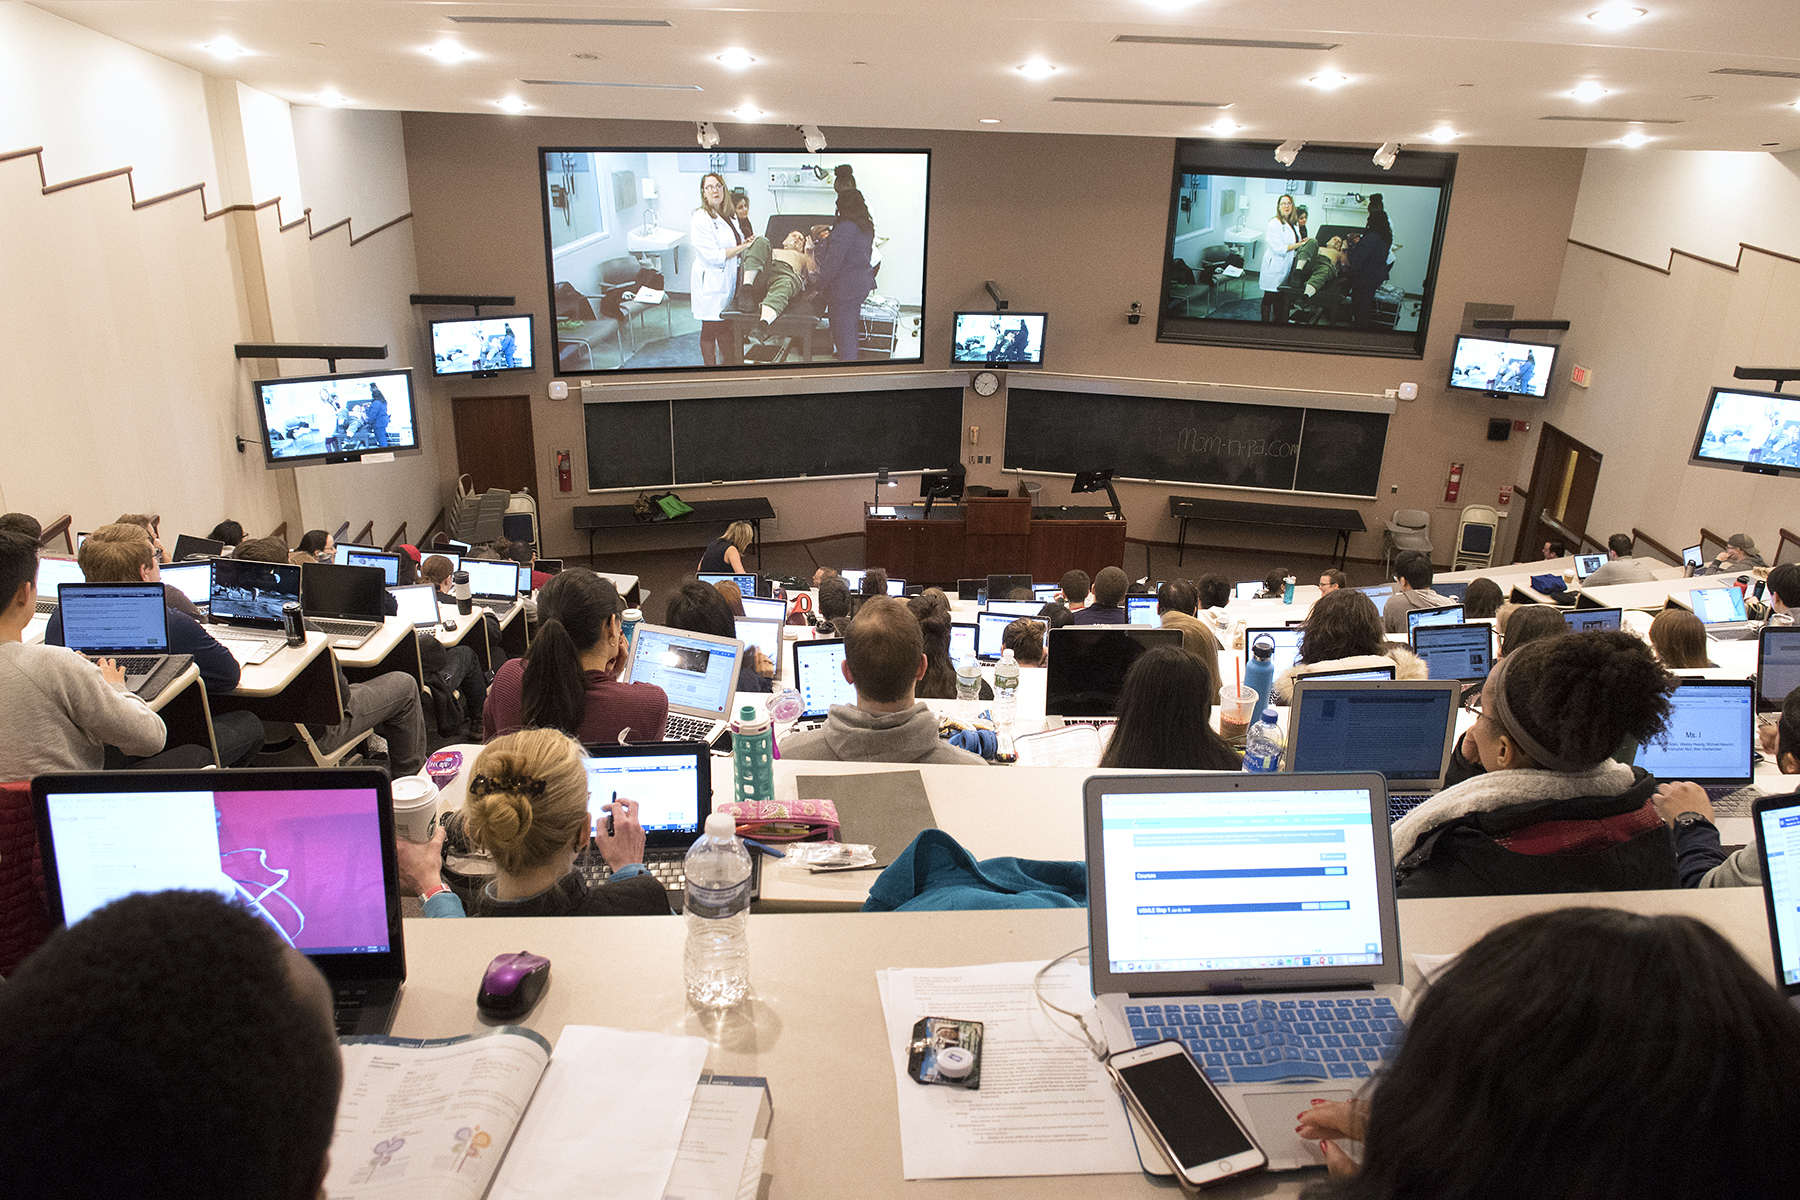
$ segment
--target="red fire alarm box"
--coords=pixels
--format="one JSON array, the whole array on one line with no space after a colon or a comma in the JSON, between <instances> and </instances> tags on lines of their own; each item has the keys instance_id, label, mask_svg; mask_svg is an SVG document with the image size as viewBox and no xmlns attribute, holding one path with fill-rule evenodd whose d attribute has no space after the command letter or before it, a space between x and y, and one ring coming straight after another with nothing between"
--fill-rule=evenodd
<instances>
[{"instance_id":1,"label":"red fire alarm box","mask_svg":"<svg viewBox=\"0 0 1800 1200\"><path fill-rule=\"evenodd\" d=\"M1512 497L1513 489L1511 485L1501 486L1498 493L1497 504L1500 508L1509 506Z\"/></svg>"},{"instance_id":2,"label":"red fire alarm box","mask_svg":"<svg viewBox=\"0 0 1800 1200\"><path fill-rule=\"evenodd\" d=\"M1448 504L1454 503L1458 500L1464 467L1463 463L1452 463L1447 479L1444 502Z\"/></svg>"},{"instance_id":3,"label":"red fire alarm box","mask_svg":"<svg viewBox=\"0 0 1800 1200\"><path fill-rule=\"evenodd\" d=\"M561 492L570 492L572 488L572 474L570 454L567 450L557 452L558 487Z\"/></svg>"}]
</instances>

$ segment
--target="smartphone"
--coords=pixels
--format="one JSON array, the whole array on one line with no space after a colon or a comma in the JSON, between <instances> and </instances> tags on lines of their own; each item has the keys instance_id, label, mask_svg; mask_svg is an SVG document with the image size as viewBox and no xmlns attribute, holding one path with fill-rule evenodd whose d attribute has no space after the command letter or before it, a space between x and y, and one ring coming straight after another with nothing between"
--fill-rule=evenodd
<instances>
[{"instance_id":1,"label":"smartphone","mask_svg":"<svg viewBox=\"0 0 1800 1200\"><path fill-rule=\"evenodd\" d=\"M1148 1130L1169 1163L1191 1185L1204 1188L1265 1168L1268 1158L1179 1041L1165 1040L1112 1055L1107 1066L1134 1113Z\"/></svg>"}]
</instances>

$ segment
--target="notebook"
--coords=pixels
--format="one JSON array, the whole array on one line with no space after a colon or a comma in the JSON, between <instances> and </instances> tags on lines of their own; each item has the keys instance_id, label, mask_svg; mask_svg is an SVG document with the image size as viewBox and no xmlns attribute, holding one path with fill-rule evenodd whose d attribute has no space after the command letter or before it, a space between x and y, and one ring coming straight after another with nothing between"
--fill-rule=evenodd
<instances>
[{"instance_id":1,"label":"notebook","mask_svg":"<svg viewBox=\"0 0 1800 1200\"><path fill-rule=\"evenodd\" d=\"M725 574L703 573L697 575L697 580L710 586L722 582L729 582L738 586L741 596L755 596L758 592L756 574ZM858 572L859 577L856 584L852 585L854 590L860 590L861 578Z\"/></svg>"},{"instance_id":2,"label":"notebook","mask_svg":"<svg viewBox=\"0 0 1800 1200\"><path fill-rule=\"evenodd\" d=\"M356 649L367 643L384 625L383 574L379 568L371 565L338 565L334 563L314 563L301 565L302 603L308 629L326 634L329 646L340 649Z\"/></svg>"},{"instance_id":3,"label":"notebook","mask_svg":"<svg viewBox=\"0 0 1800 1200\"><path fill-rule=\"evenodd\" d=\"M1283 771L1306 773L1378 772L1387 783L1389 820L1396 821L1443 787L1453 749L1462 686L1454 680L1407 680L1359 682L1316 681L1311 676L1295 679Z\"/></svg>"},{"instance_id":4,"label":"notebook","mask_svg":"<svg viewBox=\"0 0 1800 1200\"><path fill-rule=\"evenodd\" d=\"M1577 608L1563 612L1569 632L1617 631L1621 628L1622 610L1618 608Z\"/></svg>"},{"instance_id":5,"label":"notebook","mask_svg":"<svg viewBox=\"0 0 1800 1200\"><path fill-rule=\"evenodd\" d=\"M80 583L85 581L85 576L77 560L61 558L39 557L36 576L37 599L36 613L47 616L55 612L58 602L59 588L62 583Z\"/></svg>"},{"instance_id":6,"label":"notebook","mask_svg":"<svg viewBox=\"0 0 1800 1200\"><path fill-rule=\"evenodd\" d=\"M1464 617L1464 606L1456 604L1429 609L1407 611L1408 632L1422 626L1463 623Z\"/></svg>"},{"instance_id":7,"label":"notebook","mask_svg":"<svg viewBox=\"0 0 1800 1200\"><path fill-rule=\"evenodd\" d=\"M856 699L854 687L844 676L845 644L842 639L797 640L793 645L793 668L792 684L801 697L802 710L797 721L809 725L816 725L825 719L832 704L854 706Z\"/></svg>"},{"instance_id":8,"label":"notebook","mask_svg":"<svg viewBox=\"0 0 1800 1200\"><path fill-rule=\"evenodd\" d=\"M1161 625L1157 599L1154 595L1128 595L1125 602L1129 624L1155 627Z\"/></svg>"},{"instance_id":9,"label":"notebook","mask_svg":"<svg viewBox=\"0 0 1800 1200\"><path fill-rule=\"evenodd\" d=\"M212 566L210 560L197 562L162 565L159 570L160 579L165 584L173 586L198 608L204 610L210 603Z\"/></svg>"},{"instance_id":10,"label":"notebook","mask_svg":"<svg viewBox=\"0 0 1800 1200\"><path fill-rule=\"evenodd\" d=\"M405 966L389 780L379 769L337 767L290 770L259 769L43 775L33 782L33 798L51 913L58 922L74 923L101 905L132 892L179 888L216 891L237 901L313 961L333 987L339 1035L382 1034L389 1029Z\"/></svg>"},{"instance_id":11,"label":"notebook","mask_svg":"<svg viewBox=\"0 0 1800 1200\"><path fill-rule=\"evenodd\" d=\"M727 729L744 643L736 638L724 638L644 623L637 627L623 678L628 683L646 682L660 687L667 696L670 710L664 734L666 740L713 742Z\"/></svg>"},{"instance_id":12,"label":"notebook","mask_svg":"<svg viewBox=\"0 0 1800 1200\"><path fill-rule=\"evenodd\" d=\"M957 599L962 600L979 600L985 593L985 579L971 578L959 578L957 582ZM1034 584L1034 595L1037 588Z\"/></svg>"},{"instance_id":13,"label":"notebook","mask_svg":"<svg viewBox=\"0 0 1800 1200\"><path fill-rule=\"evenodd\" d=\"M1763 890L1778 985L1794 1007L1800 1008L1800 793L1762 797L1755 802L1752 809L1758 855L1764 882Z\"/></svg>"},{"instance_id":14,"label":"notebook","mask_svg":"<svg viewBox=\"0 0 1800 1200\"><path fill-rule=\"evenodd\" d=\"M754 619L785 621L787 610L785 601L771 598L763 598L744 596L742 599L745 616Z\"/></svg>"},{"instance_id":15,"label":"notebook","mask_svg":"<svg viewBox=\"0 0 1800 1200\"><path fill-rule=\"evenodd\" d=\"M1494 627L1484 622L1420 626L1411 631L1412 650L1427 664L1429 680L1455 680L1467 683L1485 679L1493 664Z\"/></svg>"},{"instance_id":16,"label":"notebook","mask_svg":"<svg viewBox=\"0 0 1800 1200\"><path fill-rule=\"evenodd\" d=\"M1743 594L1736 586L1698 588L1686 593L1687 604L1708 628L1708 633L1714 636L1743 629L1747 624L1747 614Z\"/></svg>"},{"instance_id":17,"label":"notebook","mask_svg":"<svg viewBox=\"0 0 1800 1200\"><path fill-rule=\"evenodd\" d=\"M223 541L198 537L193 535L179 534L176 539L172 557L175 562L182 562L192 559L204 559L223 554L226 545Z\"/></svg>"},{"instance_id":18,"label":"notebook","mask_svg":"<svg viewBox=\"0 0 1800 1200\"><path fill-rule=\"evenodd\" d=\"M336 564L350 566L379 567L383 573L383 586L396 586L399 581L399 554L355 546L345 547L339 546Z\"/></svg>"},{"instance_id":19,"label":"notebook","mask_svg":"<svg viewBox=\"0 0 1800 1200\"><path fill-rule=\"evenodd\" d=\"M986 580L986 595L992 599L1009 600L1013 598L1015 591L1022 589L1029 594L1034 594L1034 580L1029 574L1000 574L990 573Z\"/></svg>"},{"instance_id":20,"label":"notebook","mask_svg":"<svg viewBox=\"0 0 1800 1200\"><path fill-rule=\"evenodd\" d=\"M1234 584L1233 594L1236 599L1243 600L1255 599L1263 590L1263 582L1253 580Z\"/></svg>"},{"instance_id":21,"label":"notebook","mask_svg":"<svg viewBox=\"0 0 1800 1200\"><path fill-rule=\"evenodd\" d=\"M1127 670L1144 651L1159 646L1179 647L1182 643L1179 630L1122 625L1066 627L1047 631L1046 715L1071 720L1113 720Z\"/></svg>"},{"instance_id":22,"label":"notebook","mask_svg":"<svg viewBox=\"0 0 1800 1200\"><path fill-rule=\"evenodd\" d=\"M1041 604L1050 602L1055 599L1060 589L1060 583L1034 583L1032 587L1033 598Z\"/></svg>"},{"instance_id":23,"label":"notebook","mask_svg":"<svg viewBox=\"0 0 1800 1200\"><path fill-rule=\"evenodd\" d=\"M519 564L510 560L494 560L464 559L461 569L468 573L471 597L474 604L502 616L518 602L518 586Z\"/></svg>"},{"instance_id":24,"label":"notebook","mask_svg":"<svg viewBox=\"0 0 1800 1200\"><path fill-rule=\"evenodd\" d=\"M906 593L906 581L902 579L889 578L886 585L888 596L897 598L904 597Z\"/></svg>"},{"instance_id":25,"label":"notebook","mask_svg":"<svg viewBox=\"0 0 1800 1200\"><path fill-rule=\"evenodd\" d=\"M1282 626L1278 627L1254 627L1245 629L1244 644L1247 652L1252 652L1258 639L1265 638L1273 642L1274 650L1270 660L1277 675L1299 664L1304 629L1294 627Z\"/></svg>"},{"instance_id":26,"label":"notebook","mask_svg":"<svg viewBox=\"0 0 1800 1200\"><path fill-rule=\"evenodd\" d=\"M748 648L753 646L762 651L775 668L774 679L779 680L781 676L781 648L783 623L778 621L747 617L734 619L737 637Z\"/></svg>"},{"instance_id":27,"label":"notebook","mask_svg":"<svg viewBox=\"0 0 1800 1200\"><path fill-rule=\"evenodd\" d=\"M213 623L255 629L278 631L282 629L282 606L289 601L298 603L300 598L300 566L286 563L279 564L232 558L214 559L208 617Z\"/></svg>"},{"instance_id":28,"label":"notebook","mask_svg":"<svg viewBox=\"0 0 1800 1200\"><path fill-rule=\"evenodd\" d=\"M1582 554L1574 556L1574 568L1578 579L1584 580L1607 561L1607 556L1603 554Z\"/></svg>"},{"instance_id":29,"label":"notebook","mask_svg":"<svg viewBox=\"0 0 1800 1200\"><path fill-rule=\"evenodd\" d=\"M111 658L124 670L127 689L147 699L154 699L191 661L191 655L170 655L166 600L162 583L82 583L62 584L60 610L64 645L92 660Z\"/></svg>"},{"instance_id":30,"label":"notebook","mask_svg":"<svg viewBox=\"0 0 1800 1200\"><path fill-rule=\"evenodd\" d=\"M625 745L599 743L586 745L589 810L597 824L606 821L604 806L622 795L639 803L639 821L646 834L643 865L671 894L671 907L679 910L685 890L684 859L712 810L712 776L709 747L703 742L666 742ZM592 842L579 853L574 867L591 888L604 882L612 871ZM752 853L751 899L759 898L761 854Z\"/></svg>"},{"instance_id":31,"label":"notebook","mask_svg":"<svg viewBox=\"0 0 1800 1200\"><path fill-rule=\"evenodd\" d=\"M1752 785L1756 747L1754 684L1748 680L1683 679L1671 697L1672 710L1665 738L1639 744L1633 762L1663 781L1690 781L1705 788L1719 816L1742 817L1749 815L1749 802L1761 791Z\"/></svg>"},{"instance_id":32,"label":"notebook","mask_svg":"<svg viewBox=\"0 0 1800 1200\"><path fill-rule=\"evenodd\" d=\"M959 663L968 657L978 657L978 622L953 622L951 626L950 659L953 664Z\"/></svg>"},{"instance_id":33,"label":"notebook","mask_svg":"<svg viewBox=\"0 0 1800 1200\"><path fill-rule=\"evenodd\" d=\"M845 569L838 572L852 593L860 593L866 572L862 570ZM735 581L741 580L742 577L726 575L702 575L698 578L703 582L713 582L723 579L729 579Z\"/></svg>"},{"instance_id":34,"label":"notebook","mask_svg":"<svg viewBox=\"0 0 1800 1200\"><path fill-rule=\"evenodd\" d=\"M386 589L395 599L399 618L418 629L426 629L438 626L440 619L436 589L431 583L392 587Z\"/></svg>"},{"instance_id":35,"label":"notebook","mask_svg":"<svg viewBox=\"0 0 1800 1200\"><path fill-rule=\"evenodd\" d=\"M1383 780L1374 774L1313 775L1228 773L1090 777L1083 786L1089 893L1088 918L1092 986L1109 1045L1115 1051L1170 1037L1184 1042L1279 1170L1319 1164L1320 1153L1294 1136L1294 1114L1318 1099L1344 1099L1360 1088L1397 1050L1403 1031L1398 1010L1403 972Z\"/></svg>"},{"instance_id":36,"label":"notebook","mask_svg":"<svg viewBox=\"0 0 1800 1200\"><path fill-rule=\"evenodd\" d=\"M995 662L1001 657L1005 629L1018 617L1004 613L991 613L984 611L977 615L976 626L976 656L983 662Z\"/></svg>"},{"instance_id":37,"label":"notebook","mask_svg":"<svg viewBox=\"0 0 1800 1200\"><path fill-rule=\"evenodd\" d=\"M1759 711L1780 712L1788 695L1800 685L1800 626L1778 626L1764 625L1759 634L1757 675Z\"/></svg>"}]
</instances>

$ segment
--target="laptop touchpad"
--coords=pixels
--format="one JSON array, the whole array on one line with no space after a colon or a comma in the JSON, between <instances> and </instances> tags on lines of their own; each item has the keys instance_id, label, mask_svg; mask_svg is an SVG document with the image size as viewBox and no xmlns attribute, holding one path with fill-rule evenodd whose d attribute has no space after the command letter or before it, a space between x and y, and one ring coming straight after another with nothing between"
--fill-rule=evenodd
<instances>
[{"instance_id":1,"label":"laptop touchpad","mask_svg":"<svg viewBox=\"0 0 1800 1200\"><path fill-rule=\"evenodd\" d=\"M1304 1141L1295 1133L1296 1116L1317 1100L1347 1101L1356 1094L1338 1085L1327 1087L1310 1087L1302 1085L1289 1087L1280 1091L1240 1094L1234 1097L1239 1113L1250 1121L1254 1135L1268 1157L1270 1169L1279 1170L1324 1165L1324 1156L1316 1142ZM1352 1144L1349 1148L1353 1157L1360 1157L1360 1144Z\"/></svg>"}]
</instances>

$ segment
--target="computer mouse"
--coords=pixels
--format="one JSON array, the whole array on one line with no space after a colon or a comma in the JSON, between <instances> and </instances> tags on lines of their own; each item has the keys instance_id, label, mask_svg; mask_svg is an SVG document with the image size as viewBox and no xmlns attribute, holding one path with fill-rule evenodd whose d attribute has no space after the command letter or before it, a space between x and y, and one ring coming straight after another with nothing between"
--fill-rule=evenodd
<instances>
[{"instance_id":1,"label":"computer mouse","mask_svg":"<svg viewBox=\"0 0 1800 1200\"><path fill-rule=\"evenodd\" d=\"M541 997L549 981L551 963L548 958L523 951L497 955L487 966L477 998L477 1007L482 1014L505 1019L517 1019L529 1012Z\"/></svg>"}]
</instances>

